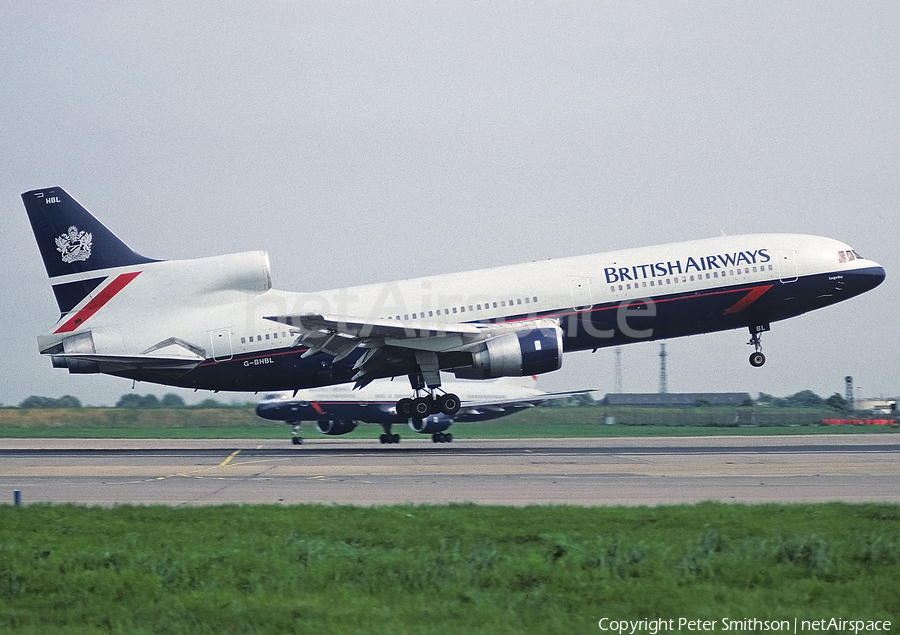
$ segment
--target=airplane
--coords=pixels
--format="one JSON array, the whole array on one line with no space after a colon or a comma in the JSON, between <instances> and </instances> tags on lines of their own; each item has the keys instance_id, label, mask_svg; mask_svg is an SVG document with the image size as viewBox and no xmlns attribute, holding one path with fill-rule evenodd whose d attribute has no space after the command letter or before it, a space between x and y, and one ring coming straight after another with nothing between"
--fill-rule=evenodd
<instances>
[{"instance_id":1,"label":"airplane","mask_svg":"<svg viewBox=\"0 0 900 635\"><path fill-rule=\"evenodd\" d=\"M452 442L453 434L445 431L455 422L478 422L497 419L546 402L586 394L591 390L580 390L546 393L535 388L537 377L525 378L506 378L478 381L461 380L444 382L444 387L460 395L461 409L452 416L440 412L429 414L425 418L403 416L397 412L396 402L407 394L402 384L397 385L386 379L377 380L358 390L350 389L346 384L320 388L266 394L256 407L256 414L265 419L283 421L293 426L292 443L296 445L302 444L302 438L299 434L301 421L315 421L317 430L323 434L333 436L351 433L360 422L380 424L385 432L379 436L382 444L400 443L400 435L391 433L391 425L407 423L414 432L431 435L434 443Z\"/></svg>"},{"instance_id":2,"label":"airplane","mask_svg":"<svg viewBox=\"0 0 900 635\"><path fill-rule=\"evenodd\" d=\"M765 364L760 337L776 322L855 297L880 285L886 276L884 268L840 241L820 236L772 233L719 237L323 291L290 292L273 289L268 254L258 251L185 260L158 260L136 253L59 186L21 194L61 315L55 324L37 339L40 353L50 356L53 366L77 374L103 373L129 379L197 389L257 392L300 389L352 382L359 388L379 378L408 376L411 394L394 404L401 416L423 418L439 412L452 416L462 407L458 396L441 388L443 372L467 379L538 375L560 369L564 353L734 329L750 329L751 366Z\"/></svg>"}]
</instances>

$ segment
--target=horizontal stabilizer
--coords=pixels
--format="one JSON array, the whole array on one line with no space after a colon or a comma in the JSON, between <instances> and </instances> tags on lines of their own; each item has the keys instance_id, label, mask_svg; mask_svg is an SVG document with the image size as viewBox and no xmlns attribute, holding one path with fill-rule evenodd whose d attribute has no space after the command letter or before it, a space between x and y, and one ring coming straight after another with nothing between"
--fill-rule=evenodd
<instances>
[{"instance_id":1,"label":"horizontal stabilizer","mask_svg":"<svg viewBox=\"0 0 900 635\"><path fill-rule=\"evenodd\" d=\"M95 363L102 367L102 372L120 372L136 370L175 371L182 371L186 372L195 368L204 361L202 357L142 355L123 355L84 353L60 353L52 356L55 365L64 367L68 365L68 360L75 360Z\"/></svg>"}]
</instances>

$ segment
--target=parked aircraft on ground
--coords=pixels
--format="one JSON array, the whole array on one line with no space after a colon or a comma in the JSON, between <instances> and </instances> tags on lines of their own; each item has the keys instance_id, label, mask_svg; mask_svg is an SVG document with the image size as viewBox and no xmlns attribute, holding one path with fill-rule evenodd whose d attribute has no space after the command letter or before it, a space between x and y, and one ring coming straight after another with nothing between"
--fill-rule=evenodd
<instances>
[{"instance_id":1,"label":"parked aircraft on ground","mask_svg":"<svg viewBox=\"0 0 900 635\"><path fill-rule=\"evenodd\" d=\"M53 366L74 373L104 373L141 381L199 389L241 391L291 390L351 382L363 387L376 378L408 376L412 394L394 405L403 416L423 418L436 412L453 415L461 408L457 395L441 390L441 370L466 379L535 375L559 369L565 352L748 327L752 366L764 365L760 336L775 322L836 303L873 289L885 279L885 269L837 240L810 235L762 234L713 238L325 291L288 292L272 289L267 253L252 252L188 260L160 261L135 253L60 187L25 192L22 196L61 314L57 323L37 339L40 352L51 356Z\"/></svg>"},{"instance_id":2,"label":"parked aircraft on ground","mask_svg":"<svg viewBox=\"0 0 900 635\"><path fill-rule=\"evenodd\" d=\"M380 424L384 430L380 438L382 444L399 443L400 435L391 433L391 425L407 423L414 432L431 435L434 443L451 442L454 436L446 430L455 422L481 422L503 417L548 401L562 399L591 392L586 390L545 393L535 387L536 378L506 378L478 381L448 381L442 387L460 396L461 406L457 414L432 413L422 417L411 417L398 414L395 403L409 392L400 381L377 380L358 390L353 390L347 385L266 394L256 407L256 414L266 419L284 421L293 426L293 444L303 443L299 434L301 421L315 421L317 430L324 435L342 435L353 431L360 422Z\"/></svg>"}]
</instances>

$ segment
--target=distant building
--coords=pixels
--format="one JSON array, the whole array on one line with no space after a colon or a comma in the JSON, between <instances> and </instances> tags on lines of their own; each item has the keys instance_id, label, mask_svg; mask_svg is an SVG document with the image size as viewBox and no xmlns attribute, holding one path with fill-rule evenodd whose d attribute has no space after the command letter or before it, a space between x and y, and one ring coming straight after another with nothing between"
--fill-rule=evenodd
<instances>
[{"instance_id":1,"label":"distant building","mask_svg":"<svg viewBox=\"0 0 900 635\"><path fill-rule=\"evenodd\" d=\"M856 409L861 410L868 410L876 413L885 414L894 414L897 410L897 399L888 399L880 398L878 399L856 399Z\"/></svg>"},{"instance_id":2,"label":"distant building","mask_svg":"<svg viewBox=\"0 0 900 635\"><path fill-rule=\"evenodd\" d=\"M600 401L600 405L617 406L637 406L670 407L675 406L688 407L700 404L736 406L743 405L752 401L750 394L746 392L742 393L609 393Z\"/></svg>"}]
</instances>

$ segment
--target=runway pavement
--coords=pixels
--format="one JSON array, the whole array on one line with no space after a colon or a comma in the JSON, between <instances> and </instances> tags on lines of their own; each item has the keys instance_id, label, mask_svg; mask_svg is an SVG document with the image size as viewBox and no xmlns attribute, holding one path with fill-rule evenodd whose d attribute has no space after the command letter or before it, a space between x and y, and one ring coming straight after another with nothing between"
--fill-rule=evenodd
<instances>
[{"instance_id":1,"label":"runway pavement","mask_svg":"<svg viewBox=\"0 0 900 635\"><path fill-rule=\"evenodd\" d=\"M303 503L378 505L382 504L472 502L482 504L654 505L716 501L744 503L845 501L900 503L900 434L804 436L500 440L457 440L450 444L433 444L429 438L406 438L398 445L381 445L376 441L349 441L337 438L317 438L295 447L285 441L223 440L96 440L0 439L0 502L12 503L14 490L20 490L23 504L69 502L88 505L138 504L195 505L238 503L286 504Z\"/></svg>"}]
</instances>

